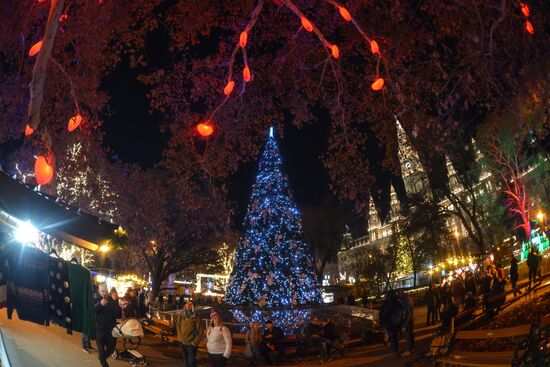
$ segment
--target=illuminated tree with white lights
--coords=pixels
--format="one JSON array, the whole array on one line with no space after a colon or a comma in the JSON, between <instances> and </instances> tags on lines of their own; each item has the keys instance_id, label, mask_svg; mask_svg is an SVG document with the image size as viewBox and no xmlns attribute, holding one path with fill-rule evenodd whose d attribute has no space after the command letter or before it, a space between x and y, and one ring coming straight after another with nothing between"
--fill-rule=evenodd
<instances>
[{"instance_id":1,"label":"illuminated tree with white lights","mask_svg":"<svg viewBox=\"0 0 550 367\"><path fill-rule=\"evenodd\" d=\"M321 295L315 271L315 264L308 245L303 242L301 220L297 207L291 196L288 181L281 171L282 161L271 129L259 166L259 171L253 188L247 213L244 220L243 233L237 248L235 264L227 290L225 301L232 305L248 305L264 307L291 306L320 303Z\"/></svg>"}]
</instances>

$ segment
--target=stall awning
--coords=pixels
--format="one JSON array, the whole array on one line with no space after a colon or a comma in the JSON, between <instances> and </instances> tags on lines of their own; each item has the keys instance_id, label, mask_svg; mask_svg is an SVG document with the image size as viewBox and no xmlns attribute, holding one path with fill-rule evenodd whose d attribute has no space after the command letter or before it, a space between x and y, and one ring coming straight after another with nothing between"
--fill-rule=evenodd
<instances>
[{"instance_id":1,"label":"stall awning","mask_svg":"<svg viewBox=\"0 0 550 367\"><path fill-rule=\"evenodd\" d=\"M26 185L12 178L0 169L0 210L9 216L21 221L28 221L39 230L60 239L96 252L101 245L113 239L118 226L100 218L80 211L79 209L63 203L56 197L33 190L33 187Z\"/></svg>"}]
</instances>

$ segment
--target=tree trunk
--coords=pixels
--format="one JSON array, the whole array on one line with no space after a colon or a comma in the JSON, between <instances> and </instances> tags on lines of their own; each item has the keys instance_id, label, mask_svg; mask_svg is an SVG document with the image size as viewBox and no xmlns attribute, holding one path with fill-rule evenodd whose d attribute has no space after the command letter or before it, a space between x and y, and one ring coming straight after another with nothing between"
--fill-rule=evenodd
<instances>
[{"instance_id":1,"label":"tree trunk","mask_svg":"<svg viewBox=\"0 0 550 367\"><path fill-rule=\"evenodd\" d=\"M58 27L58 19L60 18L63 8L64 0L52 0L50 10L40 51L37 56L33 69L31 82L29 86L30 92L30 98L28 110L28 123L33 129L37 128L41 121L40 113L43 99L43 93L47 67L52 51ZM44 142L50 149L52 145L51 138L46 130L43 136Z\"/></svg>"}]
</instances>

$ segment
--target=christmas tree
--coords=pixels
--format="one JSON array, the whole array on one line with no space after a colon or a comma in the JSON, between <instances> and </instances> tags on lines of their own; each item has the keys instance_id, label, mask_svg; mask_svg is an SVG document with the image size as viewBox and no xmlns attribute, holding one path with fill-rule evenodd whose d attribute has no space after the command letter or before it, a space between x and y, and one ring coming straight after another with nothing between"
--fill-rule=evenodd
<instances>
[{"instance_id":1,"label":"christmas tree","mask_svg":"<svg viewBox=\"0 0 550 367\"><path fill-rule=\"evenodd\" d=\"M259 172L252 190L250 201L243 225L243 234L238 244L235 260L235 265L227 289L225 300L227 304L267 307L292 306L321 303L321 294L317 279L313 258L308 245L302 241L301 219L296 205L291 196L287 179L282 172L282 162L274 136L272 127L259 165Z\"/></svg>"}]
</instances>

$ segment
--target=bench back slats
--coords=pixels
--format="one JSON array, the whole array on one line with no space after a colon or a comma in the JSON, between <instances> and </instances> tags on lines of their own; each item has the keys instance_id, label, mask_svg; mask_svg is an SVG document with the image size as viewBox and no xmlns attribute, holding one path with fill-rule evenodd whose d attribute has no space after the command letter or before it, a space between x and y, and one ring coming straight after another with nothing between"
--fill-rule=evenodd
<instances>
[{"instance_id":1,"label":"bench back slats","mask_svg":"<svg viewBox=\"0 0 550 367\"><path fill-rule=\"evenodd\" d=\"M456 334L455 339L459 340L478 339L490 339L505 338L528 335L530 331L531 325L529 324L522 325L516 326L515 327L487 330L463 331L458 331Z\"/></svg>"}]
</instances>

